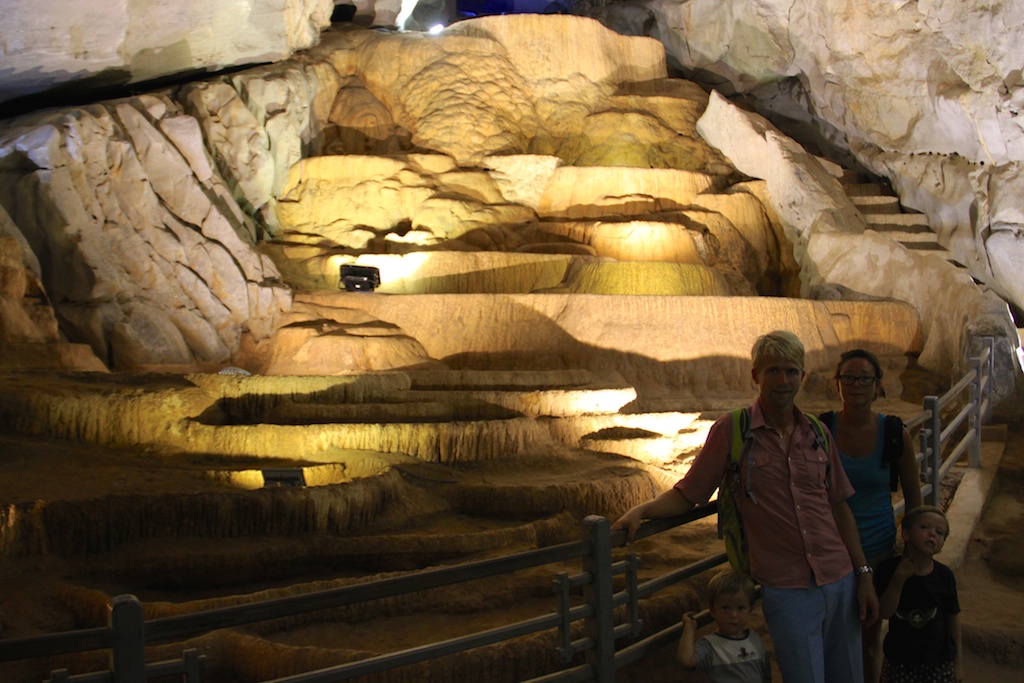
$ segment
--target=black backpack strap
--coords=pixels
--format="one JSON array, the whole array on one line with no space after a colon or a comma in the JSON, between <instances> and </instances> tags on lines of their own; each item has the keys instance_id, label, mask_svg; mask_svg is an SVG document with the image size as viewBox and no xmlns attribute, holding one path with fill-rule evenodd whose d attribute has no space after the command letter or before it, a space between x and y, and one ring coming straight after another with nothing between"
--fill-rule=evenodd
<instances>
[{"instance_id":1,"label":"black backpack strap","mask_svg":"<svg viewBox=\"0 0 1024 683\"><path fill-rule=\"evenodd\" d=\"M836 415L835 411L826 411L818 415L819 420L824 425L835 435L835 419Z\"/></svg>"},{"instance_id":2,"label":"black backpack strap","mask_svg":"<svg viewBox=\"0 0 1024 683\"><path fill-rule=\"evenodd\" d=\"M900 468L899 464L904 448L904 424L899 416L891 415L885 415L884 442L882 462L882 467L889 467L890 479L890 490L894 492L898 490Z\"/></svg>"}]
</instances>

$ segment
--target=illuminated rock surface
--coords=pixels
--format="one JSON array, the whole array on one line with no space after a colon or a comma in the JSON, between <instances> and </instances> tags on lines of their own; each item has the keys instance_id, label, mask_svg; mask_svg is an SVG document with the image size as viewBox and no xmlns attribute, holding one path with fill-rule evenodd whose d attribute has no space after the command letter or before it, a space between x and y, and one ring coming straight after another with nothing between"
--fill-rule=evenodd
<instances>
[{"instance_id":1,"label":"illuminated rock surface","mask_svg":"<svg viewBox=\"0 0 1024 683\"><path fill-rule=\"evenodd\" d=\"M290 288L336 288L341 264L383 265L381 292L599 293L609 295L836 295L903 300L913 304L925 329L959 330L952 334L925 334L922 364L933 370L960 368L976 336L995 333L1004 359L1016 348L1016 334L998 298L958 285L954 309L936 307L926 292L969 279L941 259L915 260L915 278L876 278L876 272L904 272L909 258L901 245L859 240L867 224L831 169L771 128L685 81L667 78L663 49L655 40L615 35L595 21L568 16L520 15L461 22L438 37L349 29L330 31L302 58L168 91L13 120L2 132L6 188L2 202L40 265L42 281L67 335L90 346L113 369L184 369L239 365L252 371L292 373L309 361L321 373L403 367L443 360L416 350L429 344L399 319L381 320L377 334L353 333L351 321L292 308ZM865 270L861 251L869 253L873 269ZM535 42L545 35L543 58Z\"/></svg>"},{"instance_id":2,"label":"illuminated rock surface","mask_svg":"<svg viewBox=\"0 0 1024 683\"><path fill-rule=\"evenodd\" d=\"M1024 256L1017 234L1024 228L1020 207L1024 133L1019 116L1024 100L1019 60L1019 46L1024 40L1024 16L1018 3L856 1L811 0L795 8L792 3L771 1L752 4L737 0L648 0L645 32L662 39L672 62L705 75L727 94L744 93L748 104L798 127L814 143L847 155L892 182L905 206L926 214L941 243L980 280L1020 307L1024 307L1020 270ZM604 20L620 25L610 13Z\"/></svg>"},{"instance_id":3,"label":"illuminated rock surface","mask_svg":"<svg viewBox=\"0 0 1024 683\"><path fill-rule=\"evenodd\" d=\"M576 539L584 514L615 515L683 474L720 411L750 399L749 348L757 335L777 326L792 329L807 343L809 376L800 404L813 410L836 404L830 378L839 352L858 345L882 356L889 410L905 414L958 373L983 334L997 337L998 363L1012 361L1018 338L1002 303L946 259L950 254L907 245L929 237L910 225L885 233L858 177L809 153L760 119L684 80L668 78L663 47L653 39L623 37L579 16L508 16L462 22L436 37L346 28L325 33L317 47L296 58L144 95L23 116L0 127L0 352L0 423L3 583L21 589L0 604L0 636L102 624L109 595L136 592L156 617L348 584L450 562L479 559ZM446 589L201 636L212 680L266 680L341 662L551 610L551 569L485 581L478 591ZM422 666L407 676L435 680L503 680L514 660L519 681L559 666L552 635L548 634ZM718 548L712 523L684 529L672 542L644 544L645 572L691 562ZM678 621L680 611L697 606L699 585L685 585L644 605L642 617L651 629ZM41 680L58 664L79 672L106 666L103 653L14 666L6 680ZM339 291L340 267L350 264L378 266L382 285L373 293ZM1000 399L1014 396L1017 369L1000 365ZM106 370L111 373L56 374L37 370ZM177 643L152 654L180 655ZM273 485L298 476L307 486Z\"/></svg>"}]
</instances>

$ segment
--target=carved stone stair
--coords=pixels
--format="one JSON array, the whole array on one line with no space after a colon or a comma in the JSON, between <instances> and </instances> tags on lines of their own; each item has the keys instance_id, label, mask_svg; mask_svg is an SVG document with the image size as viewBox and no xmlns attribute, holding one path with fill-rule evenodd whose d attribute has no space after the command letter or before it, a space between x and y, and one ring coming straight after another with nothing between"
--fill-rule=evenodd
<instances>
[{"instance_id":1,"label":"carved stone stair","mask_svg":"<svg viewBox=\"0 0 1024 683\"><path fill-rule=\"evenodd\" d=\"M947 251L938 241L938 236L931 228L925 215L918 212L907 211L900 205L898 197L889 193L885 187L878 183L844 182L844 188L851 201L863 215L869 228L878 232L912 250L935 252L948 255Z\"/></svg>"}]
</instances>

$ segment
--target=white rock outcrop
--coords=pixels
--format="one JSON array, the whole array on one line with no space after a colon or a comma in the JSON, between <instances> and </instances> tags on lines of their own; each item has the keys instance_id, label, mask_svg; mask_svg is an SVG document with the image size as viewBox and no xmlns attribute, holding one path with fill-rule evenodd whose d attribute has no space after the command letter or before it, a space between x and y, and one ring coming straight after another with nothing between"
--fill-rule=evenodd
<instances>
[{"instance_id":1,"label":"white rock outcrop","mask_svg":"<svg viewBox=\"0 0 1024 683\"><path fill-rule=\"evenodd\" d=\"M1024 158L1024 79L1021 75L1020 45L1024 43L1024 9L1020 2L845 0L811 0L798 5L777 0L750 3L743 0L649 0L645 3L657 24L650 32L659 36L676 64L723 81L725 90L748 94L761 110L812 122L838 147L847 149L867 168L890 179L906 206L926 213L942 244L979 280L1022 309L1024 296L1017 274L1024 266L1024 222L1019 214L1020 166Z\"/></svg>"},{"instance_id":2,"label":"white rock outcrop","mask_svg":"<svg viewBox=\"0 0 1024 683\"><path fill-rule=\"evenodd\" d=\"M696 125L706 140L716 145L743 173L766 180L766 199L779 217L801 266L801 295L818 296L835 285L864 297L901 300L911 304L919 313L926 340L918 362L931 369L953 368L956 375L967 371L967 357L976 355L983 336L995 337L999 362L996 392L1002 399L1014 394L1017 372L1009 363L1020 345L1004 301L974 285L967 273L939 256L912 251L866 227L863 216L853 206L840 185L816 160L759 115L738 109L717 93L713 93L707 110Z\"/></svg>"},{"instance_id":3,"label":"white rock outcrop","mask_svg":"<svg viewBox=\"0 0 1024 683\"><path fill-rule=\"evenodd\" d=\"M4 210L0 207L0 371L45 370L106 372L107 368L87 345L68 343L62 338L57 321L40 278L38 263Z\"/></svg>"},{"instance_id":4,"label":"white rock outcrop","mask_svg":"<svg viewBox=\"0 0 1024 683\"><path fill-rule=\"evenodd\" d=\"M619 36L593 20L570 16L522 15L463 21L437 36L338 28L302 57L157 93L18 119L0 131L0 200L35 257L61 326L116 368L181 367L224 364L250 352L248 368L294 373L313 363L318 372L351 372L363 364L379 369L435 363L440 358L399 319L364 320L292 308L291 293L279 284L336 290L341 264L382 265L382 292L437 294L775 295L835 297L841 290L864 299L894 299L911 303L926 331L921 362L936 373L958 370L981 333L999 336L1001 356L1011 358L1018 343L1004 306L975 288L966 275L872 233L835 178L839 170L823 164L768 123L683 80L668 78L663 46L650 38ZM990 193L986 211L1005 226L1020 218L1004 195ZM941 308L933 291L955 288ZM961 187L976 191L981 180L973 177Z\"/></svg>"},{"instance_id":5,"label":"white rock outcrop","mask_svg":"<svg viewBox=\"0 0 1024 683\"><path fill-rule=\"evenodd\" d=\"M198 124L165 95L148 96L25 117L0 132L0 172L4 179L0 200L39 265L41 279L64 332L74 341L87 343L109 366L126 369L160 366L185 367L226 362L241 345L243 334L260 341L276 327L276 317L290 305L290 292L274 283L279 277L273 262L255 252L253 222L240 211L206 153Z\"/></svg>"},{"instance_id":6,"label":"white rock outcrop","mask_svg":"<svg viewBox=\"0 0 1024 683\"><path fill-rule=\"evenodd\" d=\"M102 0L80 0L71 5L63 3L6 2L3 7L3 20L0 24L0 102L74 84L78 89L140 82L187 72L215 70L231 66L282 60L317 43L321 30L329 25L334 6L333 0L239 0L228 3L193 0L170 3L128 0L113 3Z\"/></svg>"}]
</instances>

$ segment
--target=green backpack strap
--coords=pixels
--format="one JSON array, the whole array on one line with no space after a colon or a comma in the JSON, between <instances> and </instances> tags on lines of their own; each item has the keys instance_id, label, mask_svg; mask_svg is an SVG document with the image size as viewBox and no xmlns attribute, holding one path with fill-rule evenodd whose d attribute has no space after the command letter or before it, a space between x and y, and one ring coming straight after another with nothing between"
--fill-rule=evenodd
<instances>
[{"instance_id":1,"label":"green backpack strap","mask_svg":"<svg viewBox=\"0 0 1024 683\"><path fill-rule=\"evenodd\" d=\"M827 455L829 452L829 448L831 433L830 429L824 427L820 418L808 413L805 414L815 433L817 444Z\"/></svg>"},{"instance_id":2,"label":"green backpack strap","mask_svg":"<svg viewBox=\"0 0 1024 683\"><path fill-rule=\"evenodd\" d=\"M749 409L744 407L731 410L732 442L730 454L730 464L738 467L741 461L743 448L749 436L749 431L750 413Z\"/></svg>"},{"instance_id":3,"label":"green backpack strap","mask_svg":"<svg viewBox=\"0 0 1024 683\"><path fill-rule=\"evenodd\" d=\"M736 496L742 495L741 466L743 456L749 450L753 440L749 430L750 414L749 408L739 408L731 411L732 436L729 461L719 487L718 500L718 525L719 537L725 541L727 555L733 569L748 575L750 571L748 547Z\"/></svg>"},{"instance_id":4,"label":"green backpack strap","mask_svg":"<svg viewBox=\"0 0 1024 683\"><path fill-rule=\"evenodd\" d=\"M718 500L718 521L719 537L724 540L728 558L733 569L746 574L750 573L749 549L737 498L744 495L754 500L752 488L753 463L748 466L746 482L742 481L742 460L752 452L753 438L750 428L750 408L739 408L731 411L732 436L729 461L719 487ZM806 414L814 432L817 445L827 456L830 446L830 433L816 416Z\"/></svg>"},{"instance_id":5,"label":"green backpack strap","mask_svg":"<svg viewBox=\"0 0 1024 683\"><path fill-rule=\"evenodd\" d=\"M806 412L805 414L814 432L817 446L828 456L830 451L831 431L823 425L821 420L817 417ZM830 489L830 480L831 460L826 460L826 472L825 485L826 489Z\"/></svg>"}]
</instances>

